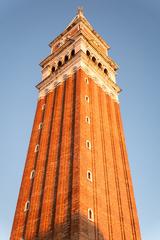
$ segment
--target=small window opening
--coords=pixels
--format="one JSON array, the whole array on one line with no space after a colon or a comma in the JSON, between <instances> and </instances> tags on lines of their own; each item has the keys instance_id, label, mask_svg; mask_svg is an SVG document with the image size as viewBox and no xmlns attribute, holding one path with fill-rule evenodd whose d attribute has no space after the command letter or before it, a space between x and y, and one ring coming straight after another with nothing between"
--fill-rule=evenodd
<instances>
[{"instance_id":1,"label":"small window opening","mask_svg":"<svg viewBox=\"0 0 160 240\"><path fill-rule=\"evenodd\" d=\"M25 204L24 211L28 211L29 210L30 202L31 201L27 201Z\"/></svg>"},{"instance_id":2,"label":"small window opening","mask_svg":"<svg viewBox=\"0 0 160 240\"><path fill-rule=\"evenodd\" d=\"M98 67L101 68L102 68L102 64L100 63L98 63Z\"/></svg>"},{"instance_id":3,"label":"small window opening","mask_svg":"<svg viewBox=\"0 0 160 240\"><path fill-rule=\"evenodd\" d=\"M86 123L90 124L90 119L87 115L86 118Z\"/></svg>"},{"instance_id":4,"label":"small window opening","mask_svg":"<svg viewBox=\"0 0 160 240\"><path fill-rule=\"evenodd\" d=\"M58 63L58 67L61 67L62 65L62 61L59 61Z\"/></svg>"},{"instance_id":5,"label":"small window opening","mask_svg":"<svg viewBox=\"0 0 160 240\"><path fill-rule=\"evenodd\" d=\"M30 179L33 179L35 175L35 170L32 170L30 174Z\"/></svg>"},{"instance_id":6,"label":"small window opening","mask_svg":"<svg viewBox=\"0 0 160 240\"><path fill-rule=\"evenodd\" d=\"M89 82L88 78L85 78L85 81L88 85L89 83Z\"/></svg>"},{"instance_id":7,"label":"small window opening","mask_svg":"<svg viewBox=\"0 0 160 240\"><path fill-rule=\"evenodd\" d=\"M35 152L38 152L39 150L39 145L38 143L35 147Z\"/></svg>"},{"instance_id":8,"label":"small window opening","mask_svg":"<svg viewBox=\"0 0 160 240\"><path fill-rule=\"evenodd\" d=\"M45 104L42 105L42 110L46 109L45 108Z\"/></svg>"},{"instance_id":9,"label":"small window opening","mask_svg":"<svg viewBox=\"0 0 160 240\"><path fill-rule=\"evenodd\" d=\"M42 127L43 123L41 123L43 122L39 123L38 129L40 130Z\"/></svg>"},{"instance_id":10,"label":"small window opening","mask_svg":"<svg viewBox=\"0 0 160 240\"><path fill-rule=\"evenodd\" d=\"M87 179L92 182L92 175L91 171L87 171Z\"/></svg>"},{"instance_id":11,"label":"small window opening","mask_svg":"<svg viewBox=\"0 0 160 240\"><path fill-rule=\"evenodd\" d=\"M90 150L91 150L91 144L89 140L86 140L86 148Z\"/></svg>"},{"instance_id":12,"label":"small window opening","mask_svg":"<svg viewBox=\"0 0 160 240\"><path fill-rule=\"evenodd\" d=\"M55 66L53 66L52 69L52 73L55 72Z\"/></svg>"},{"instance_id":13,"label":"small window opening","mask_svg":"<svg viewBox=\"0 0 160 240\"><path fill-rule=\"evenodd\" d=\"M90 221L94 221L94 216L93 211L90 207L88 210L88 218Z\"/></svg>"},{"instance_id":14,"label":"small window opening","mask_svg":"<svg viewBox=\"0 0 160 240\"><path fill-rule=\"evenodd\" d=\"M87 49L86 53L89 58L90 54L90 53Z\"/></svg>"},{"instance_id":15,"label":"small window opening","mask_svg":"<svg viewBox=\"0 0 160 240\"><path fill-rule=\"evenodd\" d=\"M65 57L65 61L66 63L69 59L68 55L66 55Z\"/></svg>"},{"instance_id":16,"label":"small window opening","mask_svg":"<svg viewBox=\"0 0 160 240\"><path fill-rule=\"evenodd\" d=\"M105 75L106 74L108 74L108 72L106 68L104 70Z\"/></svg>"},{"instance_id":17,"label":"small window opening","mask_svg":"<svg viewBox=\"0 0 160 240\"><path fill-rule=\"evenodd\" d=\"M89 103L89 97L87 96L85 96L85 101Z\"/></svg>"},{"instance_id":18,"label":"small window opening","mask_svg":"<svg viewBox=\"0 0 160 240\"><path fill-rule=\"evenodd\" d=\"M92 61L95 63L96 62L96 58L94 57L92 57Z\"/></svg>"},{"instance_id":19,"label":"small window opening","mask_svg":"<svg viewBox=\"0 0 160 240\"><path fill-rule=\"evenodd\" d=\"M74 48L71 52L71 53L72 58L75 54L75 52Z\"/></svg>"}]
</instances>

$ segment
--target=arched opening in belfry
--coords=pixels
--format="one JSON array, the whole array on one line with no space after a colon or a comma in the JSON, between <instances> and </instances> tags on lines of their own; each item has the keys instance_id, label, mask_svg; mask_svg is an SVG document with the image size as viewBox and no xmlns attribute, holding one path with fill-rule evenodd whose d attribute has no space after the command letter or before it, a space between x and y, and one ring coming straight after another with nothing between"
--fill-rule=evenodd
<instances>
[{"instance_id":1,"label":"arched opening in belfry","mask_svg":"<svg viewBox=\"0 0 160 240\"><path fill-rule=\"evenodd\" d=\"M68 54L67 56L66 54L64 61L65 59L65 64L69 59Z\"/></svg>"},{"instance_id":2,"label":"arched opening in belfry","mask_svg":"<svg viewBox=\"0 0 160 240\"><path fill-rule=\"evenodd\" d=\"M108 71L105 67L104 72L104 73L108 75Z\"/></svg>"},{"instance_id":3,"label":"arched opening in belfry","mask_svg":"<svg viewBox=\"0 0 160 240\"><path fill-rule=\"evenodd\" d=\"M52 69L52 73L55 72L55 66L53 66Z\"/></svg>"},{"instance_id":4,"label":"arched opening in belfry","mask_svg":"<svg viewBox=\"0 0 160 240\"><path fill-rule=\"evenodd\" d=\"M58 63L58 67L61 67L62 65L62 61L59 61Z\"/></svg>"},{"instance_id":5,"label":"arched opening in belfry","mask_svg":"<svg viewBox=\"0 0 160 240\"><path fill-rule=\"evenodd\" d=\"M102 64L100 63L98 63L98 67L101 68L102 68Z\"/></svg>"},{"instance_id":6,"label":"arched opening in belfry","mask_svg":"<svg viewBox=\"0 0 160 240\"><path fill-rule=\"evenodd\" d=\"M89 58L90 54L90 53L87 49L86 54Z\"/></svg>"},{"instance_id":7,"label":"arched opening in belfry","mask_svg":"<svg viewBox=\"0 0 160 240\"><path fill-rule=\"evenodd\" d=\"M72 58L75 54L75 52L74 48L71 52L71 53Z\"/></svg>"},{"instance_id":8,"label":"arched opening in belfry","mask_svg":"<svg viewBox=\"0 0 160 240\"><path fill-rule=\"evenodd\" d=\"M96 59L93 55L92 60L95 64L96 60Z\"/></svg>"}]
</instances>

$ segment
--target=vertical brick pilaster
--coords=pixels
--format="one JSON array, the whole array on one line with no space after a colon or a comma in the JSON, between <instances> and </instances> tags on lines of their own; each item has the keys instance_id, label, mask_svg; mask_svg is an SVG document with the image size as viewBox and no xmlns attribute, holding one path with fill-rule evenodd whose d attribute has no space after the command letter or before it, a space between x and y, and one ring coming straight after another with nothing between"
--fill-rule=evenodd
<instances>
[{"instance_id":1,"label":"vertical brick pilaster","mask_svg":"<svg viewBox=\"0 0 160 240\"><path fill-rule=\"evenodd\" d=\"M50 92L47 96L46 104L45 109L45 113L43 123L41 138L39 144L39 148L35 173L35 177L34 179L32 192L31 194L30 207L26 224L28 226L26 229L25 233L24 238L29 239L35 237L36 237L37 231L37 227L39 220L39 211L41 204L41 194L43 194L42 186L43 184L43 179L45 167L46 155L48 140L49 136L49 132L51 121L52 110L53 98L54 93Z\"/></svg>"},{"instance_id":2,"label":"vertical brick pilaster","mask_svg":"<svg viewBox=\"0 0 160 240\"><path fill-rule=\"evenodd\" d=\"M108 228L106 234L107 237L108 235L108 240L112 240L113 238L113 228L112 217L111 202L111 198L110 193L111 195L111 190L109 184L109 173L110 169L108 159L109 161L108 151L109 153L109 148L108 144L109 140L109 135L107 129L108 125L107 121L106 108L106 101L105 94L99 87L98 90L99 105L100 123L101 140L102 144L103 160L103 169L102 171L104 175L104 181L105 197L106 211L106 219ZM112 178L112 182L114 181Z\"/></svg>"},{"instance_id":3,"label":"vertical brick pilaster","mask_svg":"<svg viewBox=\"0 0 160 240\"><path fill-rule=\"evenodd\" d=\"M70 222L68 218L68 210L70 207L70 201L68 198L69 188L69 184L71 180L70 169L70 165L72 160L70 151L71 141L73 137L71 134L72 134L72 119L73 111L72 113L73 95L73 80L70 76L70 78L66 80L65 95L65 100L63 108L65 109L61 110L65 113L63 115L62 132L61 147L60 151L59 160L59 179L57 189L56 211L55 216L55 223L54 238L61 239L67 239L68 237L70 226ZM70 191L70 198L72 193Z\"/></svg>"},{"instance_id":4,"label":"vertical brick pilaster","mask_svg":"<svg viewBox=\"0 0 160 240\"><path fill-rule=\"evenodd\" d=\"M69 238L73 240L79 240L79 213L80 189L79 191L80 185L80 165L79 167L80 161L80 131L80 87L81 75L81 71L79 71L73 74L73 94L72 115L72 127L70 151L71 155L70 174L72 180L69 185L68 199L70 206L70 208L68 208L68 214L70 218L70 233ZM71 193L71 198L70 196Z\"/></svg>"},{"instance_id":5,"label":"vertical brick pilaster","mask_svg":"<svg viewBox=\"0 0 160 240\"><path fill-rule=\"evenodd\" d=\"M53 214L53 209L57 193L56 191L58 174L57 171L57 164L58 164L57 160L59 141L59 136L61 125L60 126L62 111L62 104L63 92L64 86L60 85L55 91L56 91L55 96L55 101L54 112L52 116L53 117L52 122L52 126L50 138L50 143L48 151L48 163L46 167L46 174L44 190L44 195L42 203L42 209L40 221L39 231L38 235L42 237L47 237L52 236L53 231L53 227L52 223L54 215Z\"/></svg>"},{"instance_id":6,"label":"vertical brick pilaster","mask_svg":"<svg viewBox=\"0 0 160 240\"><path fill-rule=\"evenodd\" d=\"M29 146L25 165L22 181L18 199L15 215L11 234L11 239L19 239L22 237L24 228L25 221L27 213L28 212L24 212L25 203L29 200L30 191L31 189L32 181L30 178L31 171L34 169L35 161L35 147L39 138L40 132L38 128L39 124L42 120L43 116L43 112L42 107L45 103L45 98L38 100L37 107L35 117L32 130Z\"/></svg>"},{"instance_id":7,"label":"vertical brick pilaster","mask_svg":"<svg viewBox=\"0 0 160 240\"><path fill-rule=\"evenodd\" d=\"M124 179L123 178L119 173L119 167L118 169L119 164L118 160L119 156L118 148L117 141L116 143L117 138L115 130L115 122L113 109L112 107L113 101L110 96L106 96L107 98L108 117L109 121L110 134L110 138L112 149L111 148L113 160L114 175L116 186L116 194L118 206L118 213L120 213L116 216L119 218L118 221L120 226L121 232L121 239L125 240L126 239L124 225L124 214L122 206L122 197L121 188L120 181Z\"/></svg>"},{"instance_id":8,"label":"vertical brick pilaster","mask_svg":"<svg viewBox=\"0 0 160 240\"><path fill-rule=\"evenodd\" d=\"M127 229L131 228L130 229L130 232L132 232L133 239L138 240L136 239L140 239L140 230L139 225L138 218L133 191L133 187L131 178L131 174L129 166L128 158L125 141L124 134L121 117L120 110L120 106L119 104L115 102L114 104L116 120L117 124L117 128L119 140L119 144L120 146L122 163L125 181L126 192L128 209L129 209L128 216L130 216L130 225L128 221L128 224Z\"/></svg>"}]
</instances>

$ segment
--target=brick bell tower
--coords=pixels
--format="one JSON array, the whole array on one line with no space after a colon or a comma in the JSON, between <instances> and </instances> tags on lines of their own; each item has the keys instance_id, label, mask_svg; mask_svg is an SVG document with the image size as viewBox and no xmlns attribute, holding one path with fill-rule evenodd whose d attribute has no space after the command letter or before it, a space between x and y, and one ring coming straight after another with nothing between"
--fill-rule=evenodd
<instances>
[{"instance_id":1,"label":"brick bell tower","mask_svg":"<svg viewBox=\"0 0 160 240\"><path fill-rule=\"evenodd\" d=\"M118 66L108 55L109 46L93 28L84 16L83 11L79 8L76 16L62 33L50 43L51 54L40 63L42 70L42 80L37 86L39 95L35 117L25 166L10 239L15 240L53 239L58 240L137 240L141 240L138 220L126 148L118 98L120 89L116 82L115 76Z\"/></svg>"}]
</instances>

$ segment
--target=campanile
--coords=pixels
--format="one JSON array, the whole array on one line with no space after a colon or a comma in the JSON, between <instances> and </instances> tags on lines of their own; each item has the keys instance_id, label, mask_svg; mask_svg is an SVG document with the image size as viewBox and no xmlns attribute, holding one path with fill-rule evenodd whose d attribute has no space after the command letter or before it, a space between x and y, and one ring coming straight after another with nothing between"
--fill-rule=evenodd
<instances>
[{"instance_id":1,"label":"campanile","mask_svg":"<svg viewBox=\"0 0 160 240\"><path fill-rule=\"evenodd\" d=\"M79 8L76 16L61 34L50 43L51 53L40 64L42 71L42 79L36 87L39 93L36 112L20 190L10 240L17 240L87 240L141 240L140 231L135 201L121 118L118 96L121 90L117 84L115 75L118 67L108 54L109 46L93 28L83 14L83 10Z\"/></svg>"}]
</instances>

